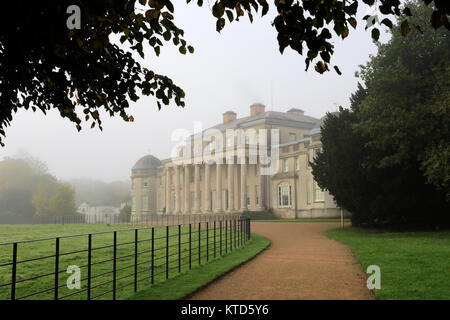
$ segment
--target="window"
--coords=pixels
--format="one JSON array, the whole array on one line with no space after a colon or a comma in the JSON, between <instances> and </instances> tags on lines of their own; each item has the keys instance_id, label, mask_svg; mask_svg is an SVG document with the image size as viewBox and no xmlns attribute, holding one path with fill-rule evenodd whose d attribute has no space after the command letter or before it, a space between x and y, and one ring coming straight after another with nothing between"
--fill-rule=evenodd
<instances>
[{"instance_id":1,"label":"window","mask_svg":"<svg viewBox=\"0 0 450 320\"><path fill-rule=\"evenodd\" d=\"M256 177L258 174L258 166L256 163L254 166L254 171L255 169L254 174Z\"/></svg>"},{"instance_id":2,"label":"window","mask_svg":"<svg viewBox=\"0 0 450 320\"><path fill-rule=\"evenodd\" d=\"M233 138L234 137L230 136L226 138L226 143L227 147L232 147L233 145Z\"/></svg>"},{"instance_id":3,"label":"window","mask_svg":"<svg viewBox=\"0 0 450 320\"><path fill-rule=\"evenodd\" d=\"M283 159L283 172L288 172L289 170L288 159Z\"/></svg>"},{"instance_id":4,"label":"window","mask_svg":"<svg viewBox=\"0 0 450 320\"><path fill-rule=\"evenodd\" d=\"M299 170L300 168L300 158L298 155L295 159L295 170Z\"/></svg>"},{"instance_id":5,"label":"window","mask_svg":"<svg viewBox=\"0 0 450 320\"><path fill-rule=\"evenodd\" d=\"M147 180L144 180L142 183L142 187L148 187L148 185L149 185Z\"/></svg>"},{"instance_id":6,"label":"window","mask_svg":"<svg viewBox=\"0 0 450 320\"><path fill-rule=\"evenodd\" d=\"M283 185L278 187L278 203L279 207L284 207L291 206L291 186L289 185Z\"/></svg>"},{"instance_id":7,"label":"window","mask_svg":"<svg viewBox=\"0 0 450 320\"><path fill-rule=\"evenodd\" d=\"M310 186L310 182L308 179L306 182L306 198L307 204L310 204L311 202L310 193L311 195Z\"/></svg>"},{"instance_id":8,"label":"window","mask_svg":"<svg viewBox=\"0 0 450 320\"><path fill-rule=\"evenodd\" d=\"M309 168L310 167L310 163L309 150L308 153L306 155L306 168Z\"/></svg>"},{"instance_id":9,"label":"window","mask_svg":"<svg viewBox=\"0 0 450 320\"><path fill-rule=\"evenodd\" d=\"M259 204L259 200L258 189L258 185L255 185L255 203L256 205Z\"/></svg>"},{"instance_id":10,"label":"window","mask_svg":"<svg viewBox=\"0 0 450 320\"><path fill-rule=\"evenodd\" d=\"M203 171L201 167L200 166L199 175L199 180L202 181L203 175Z\"/></svg>"},{"instance_id":11,"label":"window","mask_svg":"<svg viewBox=\"0 0 450 320\"><path fill-rule=\"evenodd\" d=\"M320 202L324 201L324 193L323 189L321 189L318 185L316 181L314 181L314 201L316 202Z\"/></svg>"},{"instance_id":12,"label":"window","mask_svg":"<svg viewBox=\"0 0 450 320\"><path fill-rule=\"evenodd\" d=\"M142 211L148 211L149 209L149 205L148 207L149 201L148 196L143 196L142 199Z\"/></svg>"},{"instance_id":13,"label":"window","mask_svg":"<svg viewBox=\"0 0 450 320\"><path fill-rule=\"evenodd\" d=\"M247 146L250 142L250 139L249 135L245 135L245 143Z\"/></svg>"},{"instance_id":14,"label":"window","mask_svg":"<svg viewBox=\"0 0 450 320\"><path fill-rule=\"evenodd\" d=\"M247 205L250 205L250 189L248 185L247 188Z\"/></svg>"}]
</instances>

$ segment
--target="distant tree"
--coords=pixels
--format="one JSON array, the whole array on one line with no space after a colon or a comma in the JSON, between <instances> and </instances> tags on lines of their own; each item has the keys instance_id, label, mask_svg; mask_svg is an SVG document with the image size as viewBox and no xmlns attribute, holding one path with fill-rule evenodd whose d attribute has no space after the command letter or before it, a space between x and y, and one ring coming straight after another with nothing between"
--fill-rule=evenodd
<instances>
[{"instance_id":1,"label":"distant tree","mask_svg":"<svg viewBox=\"0 0 450 320\"><path fill-rule=\"evenodd\" d=\"M77 214L77 208L75 202L75 191L73 187L68 183L63 183L58 185L54 194L50 200L50 208L54 216L72 216Z\"/></svg>"},{"instance_id":2,"label":"distant tree","mask_svg":"<svg viewBox=\"0 0 450 320\"><path fill-rule=\"evenodd\" d=\"M76 193L76 201L78 205L84 202L95 206L99 205L114 206L118 207L123 203L131 201L130 184L128 181L105 182L96 180L86 179L74 179L69 182L74 186Z\"/></svg>"},{"instance_id":3,"label":"distant tree","mask_svg":"<svg viewBox=\"0 0 450 320\"><path fill-rule=\"evenodd\" d=\"M55 193L58 187L58 183L55 178L47 175L46 179L42 179L42 180L38 185L32 197L31 201L35 209L35 216L53 216L54 214L51 207L51 198Z\"/></svg>"},{"instance_id":4,"label":"distant tree","mask_svg":"<svg viewBox=\"0 0 450 320\"><path fill-rule=\"evenodd\" d=\"M120 210L119 219L120 217L120 221L129 222L130 222L131 218L131 205L127 204Z\"/></svg>"},{"instance_id":5,"label":"distant tree","mask_svg":"<svg viewBox=\"0 0 450 320\"><path fill-rule=\"evenodd\" d=\"M0 111L0 146L5 132L5 126L9 125L15 112L22 108L46 112L56 108L62 117L74 122L79 131L82 127L82 119L102 129L99 110L103 110L111 116L119 115L126 121L133 121L133 116L128 113L129 101L136 101L143 95L156 97L158 108L173 101L178 106L184 106L185 93L169 78L143 67L133 56L132 52L137 53L144 59L143 45L148 43L159 56L163 44L171 41L183 55L195 50L184 41L184 31L174 24L174 4L168 0L129 0L125 1L99 0L66 0L36 1L17 0L0 2ZM356 17L359 1L311 0L305 1L277 0L273 2L278 14L272 22L278 33L277 37L280 53L289 48L305 56L306 67L315 62L315 71L322 73L328 70L334 50L332 32L343 39L347 38L351 29L357 26ZM217 19L216 28L219 32L225 27L226 20L237 21L246 14L252 22L254 13L261 9L261 16L267 14L269 7L268 0L216 0L212 7L212 14ZM423 27L409 22L413 12L407 7L402 7L400 0L365 0L361 0L364 4L378 8L382 25L392 28L391 15L403 18L400 28L402 35L407 35L410 29ZM446 0L423 0L427 5L434 6L427 18L426 25L432 24L433 28L450 28L448 17L450 9ZM373 39L378 40L380 33L379 26L372 26L375 15L365 17ZM113 42L113 36L118 36L131 50L126 51ZM74 22L79 12L81 19L79 26ZM204 0L197 0L197 5L202 6ZM73 9L73 5L78 5L79 11ZM340 74L338 66L333 67Z\"/></svg>"},{"instance_id":6,"label":"distant tree","mask_svg":"<svg viewBox=\"0 0 450 320\"><path fill-rule=\"evenodd\" d=\"M31 217L34 213L34 208L31 202L32 195L38 183L38 179L33 170L25 160L6 158L4 161L0 161L0 212L7 212L24 216Z\"/></svg>"}]
</instances>

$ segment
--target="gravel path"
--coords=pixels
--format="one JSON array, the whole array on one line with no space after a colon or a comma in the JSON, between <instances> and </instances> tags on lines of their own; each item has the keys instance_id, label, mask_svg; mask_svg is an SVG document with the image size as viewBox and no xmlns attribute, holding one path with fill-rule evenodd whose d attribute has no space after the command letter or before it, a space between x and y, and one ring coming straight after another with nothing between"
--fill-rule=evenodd
<instances>
[{"instance_id":1,"label":"gravel path","mask_svg":"<svg viewBox=\"0 0 450 320\"><path fill-rule=\"evenodd\" d=\"M259 300L272 299L276 300L317 299L374 299L374 295L366 286L366 274L348 247L334 240L327 238L324 234L325 230L336 227L337 223L252 222L252 232L260 234L270 239L272 243L269 248L264 251L252 260L239 267L190 296L189 299L195 299L212 300L216 299L247 300L254 299Z\"/></svg>"}]
</instances>

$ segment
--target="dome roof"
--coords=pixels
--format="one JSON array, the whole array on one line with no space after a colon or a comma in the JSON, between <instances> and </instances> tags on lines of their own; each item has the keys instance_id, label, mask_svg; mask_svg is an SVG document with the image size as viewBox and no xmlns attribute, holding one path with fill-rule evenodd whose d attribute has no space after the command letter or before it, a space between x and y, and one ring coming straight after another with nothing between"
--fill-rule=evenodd
<instances>
[{"instance_id":1,"label":"dome roof","mask_svg":"<svg viewBox=\"0 0 450 320\"><path fill-rule=\"evenodd\" d=\"M132 168L132 170L147 169L154 169L160 167L162 164L162 162L157 158L151 155L146 155L138 160Z\"/></svg>"}]
</instances>

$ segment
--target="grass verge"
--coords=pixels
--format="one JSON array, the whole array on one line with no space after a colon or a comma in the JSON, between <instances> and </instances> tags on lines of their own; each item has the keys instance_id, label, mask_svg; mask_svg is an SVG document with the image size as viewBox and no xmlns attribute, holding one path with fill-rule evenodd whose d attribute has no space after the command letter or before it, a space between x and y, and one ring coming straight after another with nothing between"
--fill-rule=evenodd
<instances>
[{"instance_id":1,"label":"grass verge","mask_svg":"<svg viewBox=\"0 0 450 320\"><path fill-rule=\"evenodd\" d=\"M381 275L381 289L375 289L376 299L401 300L419 299L423 300L434 299L450 299L450 232L382 232L351 227L343 230L333 229L326 231L326 235L331 238L347 244L351 249L365 270L370 265L376 265L380 267Z\"/></svg>"},{"instance_id":2,"label":"grass verge","mask_svg":"<svg viewBox=\"0 0 450 320\"><path fill-rule=\"evenodd\" d=\"M202 265L197 266L189 271L179 275L162 283L157 284L147 289L144 289L129 297L128 300L169 300L182 299L208 284L212 281L221 276L254 257L259 253L270 245L270 240L258 234L252 234L252 238L245 247L235 250L221 258Z\"/></svg>"}]
</instances>

